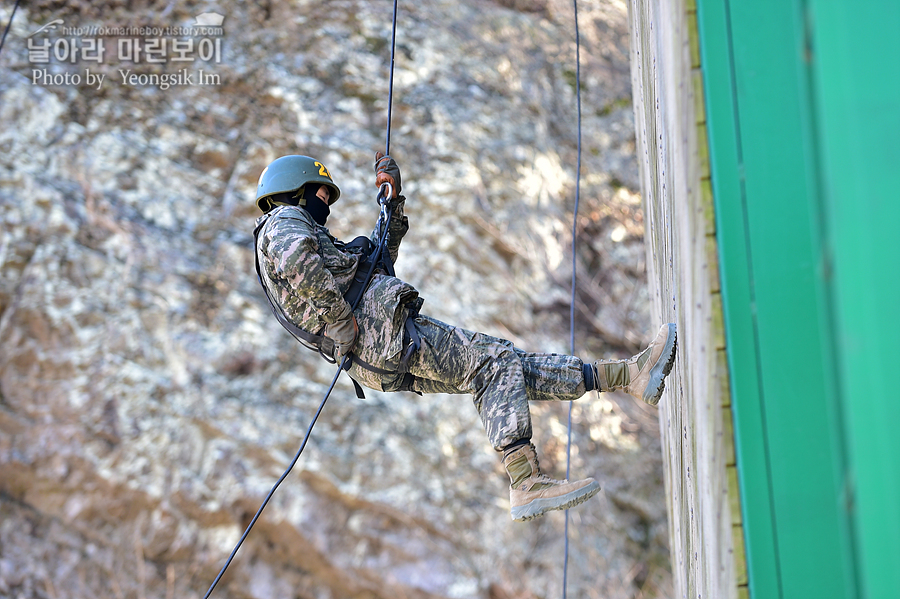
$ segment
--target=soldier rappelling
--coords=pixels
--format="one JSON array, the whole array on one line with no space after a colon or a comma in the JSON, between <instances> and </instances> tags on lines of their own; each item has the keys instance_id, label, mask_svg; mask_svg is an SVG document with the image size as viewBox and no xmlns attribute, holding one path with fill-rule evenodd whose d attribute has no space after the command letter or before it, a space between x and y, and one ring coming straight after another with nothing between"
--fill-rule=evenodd
<instances>
[{"instance_id":1,"label":"soldier rappelling","mask_svg":"<svg viewBox=\"0 0 900 599\"><path fill-rule=\"evenodd\" d=\"M587 362L575 356L524 352L506 340L445 323L421 313L423 301L415 287L394 275L393 266L402 239L409 229L399 167L393 158L378 152L375 161L376 186L390 187L384 200L390 218L369 237L345 243L332 236L325 224L342 193L324 163L306 156L292 155L278 158L261 173L255 198L264 215L257 220L256 257L260 280L278 318L300 341L320 352L327 360L343 362L354 382L376 390L471 395L493 449L500 453L510 480L511 517L518 521L530 520L551 510L565 509L584 502L599 491L599 484L591 478L574 481L552 479L541 471L533 443L529 401L573 401L593 390L604 392L620 389L652 405L659 401L677 352L675 324L663 324L650 346L630 359ZM374 273L369 280L359 274L367 269Z\"/></svg>"}]
</instances>

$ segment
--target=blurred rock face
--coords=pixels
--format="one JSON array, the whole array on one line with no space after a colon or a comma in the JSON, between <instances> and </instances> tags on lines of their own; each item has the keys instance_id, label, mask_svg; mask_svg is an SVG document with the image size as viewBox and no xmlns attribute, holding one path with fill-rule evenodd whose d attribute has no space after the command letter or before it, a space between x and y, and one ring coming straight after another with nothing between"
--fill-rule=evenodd
<instances>
[{"instance_id":1,"label":"blurred rock face","mask_svg":"<svg viewBox=\"0 0 900 599\"><path fill-rule=\"evenodd\" d=\"M44 0L20 8L0 62L0 597L202 597L260 502L294 455L334 370L294 342L272 316L256 280L251 249L256 179L268 161L291 152L315 156L327 165L344 192L328 223L344 240L370 231L376 217L372 157L385 144L391 7L389 2L197 3L137 2L108 5ZM575 56L571 5L553 0L426 2L400 3L391 148L401 167L412 230L404 242L396 272L421 290L428 315L507 338L530 351L569 351L568 315L576 157ZM556 513L524 526L509 520L507 480L467 397L368 393L361 402L342 378L293 473L279 489L213 596L350 598L437 597L552 597L561 594L564 515ZM631 355L657 324L648 321L623 3L580 2L584 145L578 228L577 352L586 357ZM593 394L574 405L573 476L597 476L605 491L571 513L569 592L575 597L655 597L671 592L656 412L622 397ZM119 34L99 36L107 50L104 62L57 59L36 66L26 38L58 17L68 26L190 26L202 12L224 15L220 60L131 64L118 54ZM546 471L564 477L566 405L534 405L535 437ZM170 86L131 84L121 71L147 75L178 72L181 67L219 77ZM58 30L32 35L33 41L90 38L91 33ZM83 75L80 85L34 75L36 69L50 76ZM105 82L87 85L86 68Z\"/></svg>"}]
</instances>

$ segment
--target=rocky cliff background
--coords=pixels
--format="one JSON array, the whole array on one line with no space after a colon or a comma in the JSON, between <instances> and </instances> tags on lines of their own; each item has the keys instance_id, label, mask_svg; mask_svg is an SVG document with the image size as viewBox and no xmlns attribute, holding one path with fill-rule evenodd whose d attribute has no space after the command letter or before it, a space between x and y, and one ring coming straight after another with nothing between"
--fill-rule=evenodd
<instances>
[{"instance_id":1,"label":"rocky cliff background","mask_svg":"<svg viewBox=\"0 0 900 599\"><path fill-rule=\"evenodd\" d=\"M297 345L272 316L255 278L251 248L256 178L269 161L288 152L314 155L328 165L344 193L328 224L339 238L367 234L375 220L372 156L385 145L391 2L354 0L273 2L120 0L106 3L24 0L0 60L0 597L135 598L202 597L262 499L288 464L333 374L333 368ZM411 227L396 271L421 290L428 315L508 338L529 350L568 352L570 250L576 162L575 41L571 3L550 0L400 1L391 151L401 165ZM558 512L524 525L509 520L507 480L467 397L369 393L362 402L342 377L294 471L277 492L213 596L244 598L546 598L562 596L563 514ZM658 324L649 321L629 79L626 5L618 0L579 1L584 119L584 159L578 227L577 352L586 357L626 357L639 348ZM569 595L588 598L666 597L671 593L657 411L619 395L590 395L575 403L572 475L598 477L604 491L570 513ZM132 63L118 55L119 36L37 29L60 18L67 27L189 26L207 11L224 15L219 61ZM536 441L548 472L564 477L567 405L533 405ZM97 37L108 51L101 63L55 56L37 64L27 45ZM181 67L219 77L168 87L123 82L120 69L146 75L178 72ZM0 24L9 21L12 2L0 7ZM88 85L86 69L105 80Z\"/></svg>"}]
</instances>

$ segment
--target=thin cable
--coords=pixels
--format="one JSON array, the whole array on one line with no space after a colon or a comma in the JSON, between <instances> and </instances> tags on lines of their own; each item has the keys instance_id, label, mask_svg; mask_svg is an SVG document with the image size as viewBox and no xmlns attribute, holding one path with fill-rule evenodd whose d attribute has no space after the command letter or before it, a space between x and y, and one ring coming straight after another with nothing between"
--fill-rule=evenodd
<instances>
[{"instance_id":1,"label":"thin cable","mask_svg":"<svg viewBox=\"0 0 900 599\"><path fill-rule=\"evenodd\" d=\"M19 4L20 0L16 0L8 23L0 40L0 51L1 53L8 33L10 29Z\"/></svg>"},{"instance_id":2,"label":"thin cable","mask_svg":"<svg viewBox=\"0 0 900 599\"><path fill-rule=\"evenodd\" d=\"M577 115L577 156L575 202L572 231L572 268L570 318L570 341L571 355L575 355L575 321L577 245L577 222L580 199L580 183L582 152L582 117L580 71L580 41L577 0L573 0L576 43L576 93ZM565 533L563 584L562 597L566 599L569 549L569 511L565 510ZM569 403L568 415L567 444L566 479L570 478L573 403Z\"/></svg>"},{"instance_id":3,"label":"thin cable","mask_svg":"<svg viewBox=\"0 0 900 599\"><path fill-rule=\"evenodd\" d=\"M279 486L288 476L299 459L310 438L312 430L320 415L349 357L344 356L309 426L299 449L287 468L269 492L247 527L222 568L206 593L203 599L208 599L229 566L270 500ZM377 251L377 256L382 254L389 228L392 211L390 207L390 199L393 195L393 188L388 184L384 184L379 191L379 202L382 206L382 216L379 220L383 227ZM394 1L392 32L391 59L388 104L388 115L387 124L385 154L389 154L390 144L392 101L397 13L397 0ZM366 278L367 284L371 278L378 260L373 260ZM361 292L354 302L352 309L355 309L362 297ZM385 192L385 186L389 191Z\"/></svg>"},{"instance_id":4,"label":"thin cable","mask_svg":"<svg viewBox=\"0 0 900 599\"><path fill-rule=\"evenodd\" d=\"M205 595L204 599L208 599L221 578L231 563L245 539L268 503L276 490L289 474L301 455L310 437L312 430L328 399L340 375L343 368L343 363L348 358L345 356L334 377L328 390L322 400L317 411L308 428L300 448L296 454L288 467L269 492L265 499L249 524L227 560Z\"/></svg>"},{"instance_id":5,"label":"thin cable","mask_svg":"<svg viewBox=\"0 0 900 599\"><path fill-rule=\"evenodd\" d=\"M307 430L300 447L290 464L269 492L249 524L207 592L203 599L208 599L236 555L239 549L277 489L290 473L306 446L314 426L332 392L348 358L344 356ZM384 219L379 218L379 223L383 225L378 246L378 256L383 250L388 232L392 211L389 205L389 198L392 194L392 187L388 184L384 184L379 192L379 203L383 199L385 203L382 204ZM370 281L378 261L373 259L367 273L366 282ZM361 293L353 303L352 308L354 311L362 297ZM384 193L385 187L391 191Z\"/></svg>"},{"instance_id":6,"label":"thin cable","mask_svg":"<svg viewBox=\"0 0 900 599\"><path fill-rule=\"evenodd\" d=\"M394 0L393 8L392 29L390 68L388 102L388 108L386 136L385 155L390 155L392 109L392 99L394 74L395 54L396 31L397 21L397 10L398 0Z\"/></svg>"}]
</instances>

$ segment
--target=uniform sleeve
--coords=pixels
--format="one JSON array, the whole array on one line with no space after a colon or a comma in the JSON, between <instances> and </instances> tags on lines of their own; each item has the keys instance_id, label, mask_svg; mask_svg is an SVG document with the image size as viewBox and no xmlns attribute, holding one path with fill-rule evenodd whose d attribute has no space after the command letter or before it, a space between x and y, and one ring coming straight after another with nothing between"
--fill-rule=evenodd
<instances>
[{"instance_id":1,"label":"uniform sleeve","mask_svg":"<svg viewBox=\"0 0 900 599\"><path fill-rule=\"evenodd\" d=\"M398 198L388 228L388 233L386 243L392 264L397 261L401 241L409 229L408 219L404 213L405 197L401 195ZM377 229L372 232L371 240L376 246L380 242Z\"/></svg>"},{"instance_id":2,"label":"uniform sleeve","mask_svg":"<svg viewBox=\"0 0 900 599\"><path fill-rule=\"evenodd\" d=\"M331 324L346 317L350 312L350 307L341 294L331 273L326 269L319 250L314 224L298 215L278 215L264 231L263 255L266 257L268 269L278 278L287 282L291 289L315 310L319 319L326 323Z\"/></svg>"}]
</instances>

